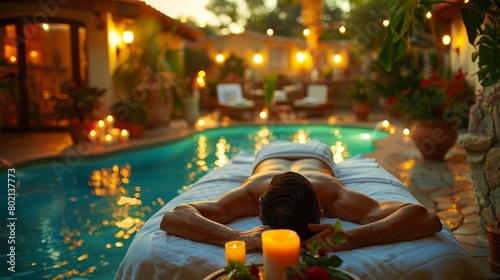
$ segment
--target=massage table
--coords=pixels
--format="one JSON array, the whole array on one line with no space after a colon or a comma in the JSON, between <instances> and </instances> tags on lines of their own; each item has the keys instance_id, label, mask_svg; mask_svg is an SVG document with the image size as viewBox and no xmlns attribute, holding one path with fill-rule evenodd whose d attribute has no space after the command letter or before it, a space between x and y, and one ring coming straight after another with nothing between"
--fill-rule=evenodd
<instances>
[{"instance_id":1,"label":"massage table","mask_svg":"<svg viewBox=\"0 0 500 280\"><path fill-rule=\"evenodd\" d=\"M165 279L193 280L202 279L225 266L225 251L223 247L193 241L166 234L159 227L163 214L180 204L203 200L214 200L233 188L238 187L251 173L254 155L242 151L237 154L225 165L206 174L187 191L172 199L150 218L136 234L117 272L116 280L138 279L142 280ZM430 237L413 241L374 246L334 253L345 261L340 267L362 279L464 279L470 280L486 278L482 272L443 223L443 230ZM419 203L410 193L401 181L384 169L374 160L359 155L341 162L336 166L339 172L337 176L347 187L365 194L379 201L397 201ZM248 217L233 222L228 225L240 230L250 229L261 224L257 217ZM247 264L262 262L262 254L259 252L247 253ZM343 228L347 229L360 226L352 223L341 221ZM335 219L322 218L321 222L334 223Z\"/></svg>"}]
</instances>

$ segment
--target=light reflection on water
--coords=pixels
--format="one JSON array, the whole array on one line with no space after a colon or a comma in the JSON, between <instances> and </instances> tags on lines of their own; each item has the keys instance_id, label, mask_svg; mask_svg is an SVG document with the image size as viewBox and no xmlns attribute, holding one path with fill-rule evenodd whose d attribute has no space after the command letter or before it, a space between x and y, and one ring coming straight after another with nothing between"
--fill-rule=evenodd
<instances>
[{"instance_id":1,"label":"light reflection on water","mask_svg":"<svg viewBox=\"0 0 500 280\"><path fill-rule=\"evenodd\" d=\"M319 137L314 127L302 127L271 129L267 127L253 128L245 128L229 133L204 132L183 141L155 148L151 152L137 151L102 159L90 160L79 165L73 173L66 174L62 181L56 181L50 167L51 163L40 166L36 165L19 171L21 182L18 191L18 207L20 215L22 210L24 223L17 228L17 269L22 274L17 274L15 279L68 279L72 277L85 277L91 279L112 279L134 235L150 216L176 195L189 189L191 185L206 173L225 165L233 155L243 150L250 153L255 153L264 145L276 139L286 139L302 143L318 138L323 142L329 144L334 155L334 161L338 163L353 154L374 150L372 144L358 136L362 134L357 131L346 134L344 129L324 126ZM366 144L366 150L352 150ZM0 245L5 246L5 238L0 238ZM7 276L3 270L1 276Z\"/></svg>"}]
</instances>

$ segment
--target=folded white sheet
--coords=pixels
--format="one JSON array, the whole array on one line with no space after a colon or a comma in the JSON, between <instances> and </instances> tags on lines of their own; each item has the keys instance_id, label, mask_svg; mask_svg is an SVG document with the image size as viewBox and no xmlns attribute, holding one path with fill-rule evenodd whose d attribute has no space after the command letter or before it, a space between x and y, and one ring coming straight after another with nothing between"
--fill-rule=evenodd
<instances>
[{"instance_id":1,"label":"folded white sheet","mask_svg":"<svg viewBox=\"0 0 500 280\"><path fill-rule=\"evenodd\" d=\"M250 174L254 156L241 151L226 165L209 173L192 186L190 190L175 198L154 214L138 232L129 248L115 279L200 279L225 266L225 252L223 247L200 243L169 235L159 229L159 224L164 213L179 204L195 201L216 199L227 191L240 185ZM340 267L363 279L485 279L482 271L477 267L468 254L460 245L449 230L445 229L431 237L415 241L376 246L336 253L345 261ZM339 178L348 187L366 194L380 201L392 200L417 203L405 186L394 176L379 166L374 160L356 156L337 165L341 170ZM237 229L248 229L261 224L257 217L239 219L229 225ZM247 262L259 262L263 259L260 253L247 254ZM359 225L347 222L342 222L344 228L356 227ZM333 219L323 219L322 222L333 222Z\"/></svg>"}]
</instances>

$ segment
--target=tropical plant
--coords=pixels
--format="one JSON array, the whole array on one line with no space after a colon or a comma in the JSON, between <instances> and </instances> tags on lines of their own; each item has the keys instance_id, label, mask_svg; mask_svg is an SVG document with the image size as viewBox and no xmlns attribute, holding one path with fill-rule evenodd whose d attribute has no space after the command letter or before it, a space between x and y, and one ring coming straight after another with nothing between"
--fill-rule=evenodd
<instances>
[{"instance_id":1,"label":"tropical plant","mask_svg":"<svg viewBox=\"0 0 500 280\"><path fill-rule=\"evenodd\" d=\"M412 42L411 39L414 32L414 28L417 23L423 24L426 21L425 14L438 4L449 3L449 5L459 5L462 9L462 19L467 31L469 42L478 50L472 54L472 61L477 62L479 67L478 78L481 85L485 87L497 84L500 79L500 4L498 0L475 1L468 1L468 3L443 1L399 0L392 0L390 3L391 18L387 35L384 41L383 48L379 56L380 61L388 71L391 70L392 66L396 61L400 60L409 49Z\"/></svg>"},{"instance_id":2,"label":"tropical plant","mask_svg":"<svg viewBox=\"0 0 500 280\"><path fill-rule=\"evenodd\" d=\"M159 37L161 32L160 25L151 18L143 18L135 24L134 34L136 34L134 42L129 47L129 56L117 67L113 73L113 79L114 85L120 95L124 96L128 96L134 93L134 91L139 85L150 86L153 84L162 84L165 79L163 73L171 71L170 67L165 61L162 56L163 52Z\"/></svg>"},{"instance_id":3,"label":"tropical plant","mask_svg":"<svg viewBox=\"0 0 500 280\"><path fill-rule=\"evenodd\" d=\"M111 112L114 114L117 121L122 121L127 122L132 124L145 125L148 120L148 115L147 110L144 104L136 102L123 98L111 105Z\"/></svg>"},{"instance_id":4,"label":"tropical plant","mask_svg":"<svg viewBox=\"0 0 500 280\"><path fill-rule=\"evenodd\" d=\"M400 94L402 90L417 85L422 78L423 74L422 68L423 64L421 52L407 52L404 57L393 65L391 71L387 71L381 63L377 60L373 61L370 66L370 69L375 76L374 79L370 80L373 85L377 95L385 98L389 98Z\"/></svg>"},{"instance_id":5,"label":"tropical plant","mask_svg":"<svg viewBox=\"0 0 500 280\"><path fill-rule=\"evenodd\" d=\"M372 88L368 85L368 83L364 77L362 76L356 77L358 78L353 79L350 89L348 90L346 95L348 99L354 102L362 102L360 103L369 102L373 102L375 98L374 92Z\"/></svg>"},{"instance_id":6,"label":"tropical plant","mask_svg":"<svg viewBox=\"0 0 500 280\"><path fill-rule=\"evenodd\" d=\"M84 84L77 86L73 85L66 89L69 96L67 102L59 102L56 106L55 110L59 113L59 115L71 121L69 122L75 122L83 123L86 121L94 119L93 112L99 108L100 104L99 99L103 96L107 89L101 89L97 87L92 87Z\"/></svg>"},{"instance_id":7,"label":"tropical plant","mask_svg":"<svg viewBox=\"0 0 500 280\"><path fill-rule=\"evenodd\" d=\"M265 103L268 107L271 103L274 95L274 92L276 87L277 75L270 75L266 77L265 76L264 82L264 86L263 84L264 90L264 97Z\"/></svg>"},{"instance_id":8,"label":"tropical plant","mask_svg":"<svg viewBox=\"0 0 500 280\"><path fill-rule=\"evenodd\" d=\"M489 1L470 1L462 11L462 16L467 32L470 44L476 47L477 51L472 54L472 60L477 62L480 70L477 72L478 78L483 86L490 86L496 84L500 79L500 1L496 0Z\"/></svg>"},{"instance_id":9,"label":"tropical plant","mask_svg":"<svg viewBox=\"0 0 500 280\"><path fill-rule=\"evenodd\" d=\"M177 116L182 116L183 112L183 97L190 93L184 80L185 61L181 58L183 52L169 50L168 45L167 38L163 35L161 27L155 19L145 17L137 21L133 26L134 34L137 34L136 38L130 46L129 55L124 62L117 67L113 74L113 79L114 85L121 97L127 98L137 102L141 102L145 104L149 115L148 120L148 126L156 126L164 123L168 123L172 115Z\"/></svg>"},{"instance_id":10,"label":"tropical plant","mask_svg":"<svg viewBox=\"0 0 500 280\"><path fill-rule=\"evenodd\" d=\"M243 59L231 53L220 68L219 73L217 80L219 81L239 79L243 78L244 74L245 66L246 68L245 62Z\"/></svg>"}]
</instances>

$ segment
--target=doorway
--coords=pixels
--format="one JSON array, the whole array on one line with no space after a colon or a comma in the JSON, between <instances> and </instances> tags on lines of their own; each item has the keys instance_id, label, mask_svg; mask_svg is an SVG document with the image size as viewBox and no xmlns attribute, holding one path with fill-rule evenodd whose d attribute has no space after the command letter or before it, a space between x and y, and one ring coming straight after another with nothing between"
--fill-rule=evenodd
<instances>
[{"instance_id":1,"label":"doorway","mask_svg":"<svg viewBox=\"0 0 500 280\"><path fill-rule=\"evenodd\" d=\"M78 85L87 79L86 29L84 25L78 22L53 20L46 23L34 23L24 22L20 19L0 20L0 35L1 39L0 48L0 128L10 130L49 130L65 128L66 123L58 113L57 107L63 102L68 102L70 98L66 89L73 85Z\"/></svg>"}]
</instances>

